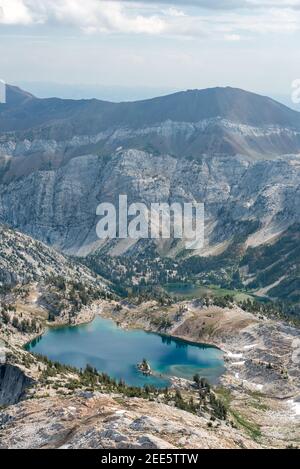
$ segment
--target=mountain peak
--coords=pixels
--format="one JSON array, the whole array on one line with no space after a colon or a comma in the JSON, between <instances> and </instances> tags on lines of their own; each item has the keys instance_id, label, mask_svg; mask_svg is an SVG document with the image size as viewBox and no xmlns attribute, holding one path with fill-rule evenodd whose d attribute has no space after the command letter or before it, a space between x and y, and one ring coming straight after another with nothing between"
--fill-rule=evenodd
<instances>
[{"instance_id":1,"label":"mountain peak","mask_svg":"<svg viewBox=\"0 0 300 469\"><path fill-rule=\"evenodd\" d=\"M144 101L144 103L152 103L153 108L159 104L161 112L165 111L165 115L169 114L171 120L190 122L196 122L204 119L220 117L231 121L237 123L255 126L275 125L296 127L299 128L300 124L300 113L289 108L270 98L237 88L227 87L217 87L213 88L189 90L158 98L152 100Z\"/></svg>"},{"instance_id":2,"label":"mountain peak","mask_svg":"<svg viewBox=\"0 0 300 469\"><path fill-rule=\"evenodd\" d=\"M276 127L300 129L300 113L289 108L270 98L237 88L227 87L219 87L200 90L187 90L168 95L140 101L131 102L113 103L97 100L68 100L53 98L39 99L17 87L7 85L7 105L0 108L0 131L22 130L49 125L59 121L59 130L72 129L79 134L95 134L106 129L122 127L137 128L144 126L148 126L169 121L185 123L197 123L204 120L220 118L234 123L258 127Z\"/></svg>"},{"instance_id":3,"label":"mountain peak","mask_svg":"<svg viewBox=\"0 0 300 469\"><path fill-rule=\"evenodd\" d=\"M14 106L23 105L27 100L36 99L35 96L28 92L23 90L20 88L16 86L10 85L6 85L6 96L7 102L10 106Z\"/></svg>"}]
</instances>

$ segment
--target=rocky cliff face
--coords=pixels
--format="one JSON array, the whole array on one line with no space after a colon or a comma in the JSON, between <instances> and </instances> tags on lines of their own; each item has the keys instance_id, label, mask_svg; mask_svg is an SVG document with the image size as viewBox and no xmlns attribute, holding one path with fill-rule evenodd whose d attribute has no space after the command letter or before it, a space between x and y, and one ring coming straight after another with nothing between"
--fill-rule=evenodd
<instances>
[{"instance_id":1,"label":"rocky cliff face","mask_svg":"<svg viewBox=\"0 0 300 469\"><path fill-rule=\"evenodd\" d=\"M27 377L21 369L15 366L8 364L2 364L0 367L0 406L4 406L8 405L15 404L21 400L25 396L26 390L33 382L32 378Z\"/></svg>"},{"instance_id":2,"label":"rocky cliff face","mask_svg":"<svg viewBox=\"0 0 300 469\"><path fill-rule=\"evenodd\" d=\"M130 202L147 202L198 201L206 204L206 247L200 254L204 255L217 253L237 237L242 237L249 246L259 245L271 239L299 220L300 122L299 114L267 98L229 88L187 92L141 102L115 104L98 101L40 100L13 88L9 88L7 105L0 106L0 220L65 252L84 256L102 245L96 237L96 207L101 202L116 202L119 194L127 194ZM114 248L114 253L126 252L129 245L123 242Z\"/></svg>"},{"instance_id":3,"label":"rocky cliff face","mask_svg":"<svg viewBox=\"0 0 300 469\"><path fill-rule=\"evenodd\" d=\"M12 364L8 363L7 356L8 351L3 340L0 337L0 406L6 406L18 403L21 400L26 396L26 392L30 386L34 384L34 380L29 376L19 367ZM2 423L1 418L0 419L0 428Z\"/></svg>"},{"instance_id":4,"label":"rocky cliff face","mask_svg":"<svg viewBox=\"0 0 300 469\"><path fill-rule=\"evenodd\" d=\"M0 185L0 213L3 221L63 251L77 255L86 254L96 249L101 244L96 235L96 207L101 202L113 202L117 204L119 194L128 194L128 202L144 201L149 207L152 202L189 201L205 201L206 213L206 247L202 254L213 251L219 244L230 242L235 236L244 235L249 245L262 244L284 230L300 219L300 192L299 188L300 160L299 156L288 156L254 161L242 156L202 156L197 159L178 159L169 155L161 155L135 150L120 150L106 159L102 156L90 154L73 158L57 169L35 171L30 174Z\"/></svg>"}]
</instances>

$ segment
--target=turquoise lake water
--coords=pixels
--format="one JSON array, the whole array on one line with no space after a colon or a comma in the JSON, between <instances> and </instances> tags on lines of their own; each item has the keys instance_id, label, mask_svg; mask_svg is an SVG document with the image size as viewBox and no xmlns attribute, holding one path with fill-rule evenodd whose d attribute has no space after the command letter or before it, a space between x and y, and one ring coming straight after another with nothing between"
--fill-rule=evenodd
<instances>
[{"instance_id":1,"label":"turquoise lake water","mask_svg":"<svg viewBox=\"0 0 300 469\"><path fill-rule=\"evenodd\" d=\"M170 376L192 379L196 372L202 377L207 378L212 384L216 383L224 371L223 352L216 348L203 345L193 344L179 339L175 339L162 335L145 332L141 330L125 330L118 327L113 321L97 317L92 323L73 327L68 326L50 329L40 338L30 343L26 348L30 351L46 356L52 360L79 368L84 368L88 364L96 368L100 372L104 372L116 379L123 379L127 384L136 386L153 385L159 387L164 387L168 385ZM149 362L154 373L152 376L143 376L136 367L144 358Z\"/></svg>"}]
</instances>

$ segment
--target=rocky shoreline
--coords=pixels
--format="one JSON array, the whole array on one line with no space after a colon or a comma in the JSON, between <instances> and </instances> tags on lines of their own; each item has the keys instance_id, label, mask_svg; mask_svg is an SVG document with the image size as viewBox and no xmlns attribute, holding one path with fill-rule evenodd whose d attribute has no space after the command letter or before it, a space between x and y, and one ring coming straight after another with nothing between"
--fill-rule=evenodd
<instances>
[{"instance_id":1,"label":"rocky shoreline","mask_svg":"<svg viewBox=\"0 0 300 469\"><path fill-rule=\"evenodd\" d=\"M226 371L221 380L221 384L230 395L231 403L237 412L258 423L268 444L274 445L274 441L295 438L298 442L300 420L299 411L300 383L300 330L279 321L263 318L259 318L236 307L226 309L216 308L200 308L192 301L163 309L152 302L138 307L104 308L101 316L113 319L122 328L139 328L152 332L157 332L192 342L216 346L223 351ZM163 330L159 327L161 315L169 320L170 326ZM176 383L180 387L184 388L184 383Z\"/></svg>"},{"instance_id":2,"label":"rocky shoreline","mask_svg":"<svg viewBox=\"0 0 300 469\"><path fill-rule=\"evenodd\" d=\"M90 307L84 308L71 326L75 326L92 322L97 315L114 320L119 326L126 329L139 328L145 331L163 333L168 336L181 339L195 344L200 343L210 346L215 346L224 352L224 360L226 372L222 379L224 383L238 383L252 391L258 391L279 399L292 398L297 399L300 394L300 374L297 369L300 364L300 335L299 330L281 323L268 320L259 320L251 314L243 311L237 307L226 312L224 320L228 325L228 320L226 316L230 316L232 322L239 331L239 335L230 336L222 326L222 319L218 317L220 331L213 334L206 334L199 336L197 328L191 327L195 322L199 323L202 316L214 316L211 310L196 310L196 319L194 309L185 302L186 311L179 320L173 322L168 330L163 331L149 321L142 308L116 308L118 302L108 302L101 300ZM290 347L285 346L285 352L279 360L278 350L287 339L290 343ZM286 380L287 366L292 368L291 379ZM264 340L273 342L273 349L266 348ZM65 320L61 319L55 326L70 325ZM215 315L225 311L220 308L215 308ZM281 374L279 387L276 377L278 373ZM149 304L144 305L145 310L149 310ZM172 307L169 314L173 314Z\"/></svg>"},{"instance_id":3,"label":"rocky shoreline","mask_svg":"<svg viewBox=\"0 0 300 469\"><path fill-rule=\"evenodd\" d=\"M223 350L226 370L221 379L221 387L216 388L230 405L231 411L243 434L251 433L255 439L259 437L259 444L263 446L278 447L288 446L289 441L296 446L299 423L299 380L300 336L298 330L282 323L256 317L236 307L225 309L215 307L203 308L193 301L177 304L163 309L153 301L137 306L110 301L100 300L83 309L71 325L78 325L90 322L97 316L113 319L121 328L137 328L160 333L192 342L213 345ZM27 360L27 353L22 348L25 343L33 339L34 335L27 335L18 334L13 343L8 348L9 354L13 349L19 357L20 362ZM171 386L184 392L189 391L191 383L185 380L174 379ZM20 369L34 380L38 378L38 364L31 365L29 371L20 363ZM168 319L168 328L161 330L161 316ZM65 318L61 318L54 326L63 326L69 324ZM57 405L61 405L54 388L51 393ZM1 358L5 347L2 346ZM44 395L41 388L39 395ZM243 443L248 448L250 443ZM5 344L9 344L6 337ZM27 406L26 401L22 405Z\"/></svg>"}]
</instances>

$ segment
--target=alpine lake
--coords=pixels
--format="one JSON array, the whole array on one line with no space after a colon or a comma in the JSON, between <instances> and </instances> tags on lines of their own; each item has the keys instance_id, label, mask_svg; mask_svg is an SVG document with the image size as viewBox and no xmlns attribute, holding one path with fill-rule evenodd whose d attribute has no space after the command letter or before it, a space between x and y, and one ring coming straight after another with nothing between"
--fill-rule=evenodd
<instances>
[{"instance_id":1,"label":"alpine lake","mask_svg":"<svg viewBox=\"0 0 300 469\"><path fill-rule=\"evenodd\" d=\"M124 380L128 385L142 387L146 385L150 385L160 388L169 386L171 377L182 378L192 380L195 373L206 379L212 384L216 384L224 371L223 352L215 347L206 345L191 343L183 340L160 334L146 332L142 330L126 330L119 327L112 320L96 317L91 323L82 325L50 328L40 337L27 344L26 349L31 352L43 355L54 361L81 369L89 365L117 380ZM137 365L145 359L151 365L152 374L146 375L139 370Z\"/></svg>"}]
</instances>

